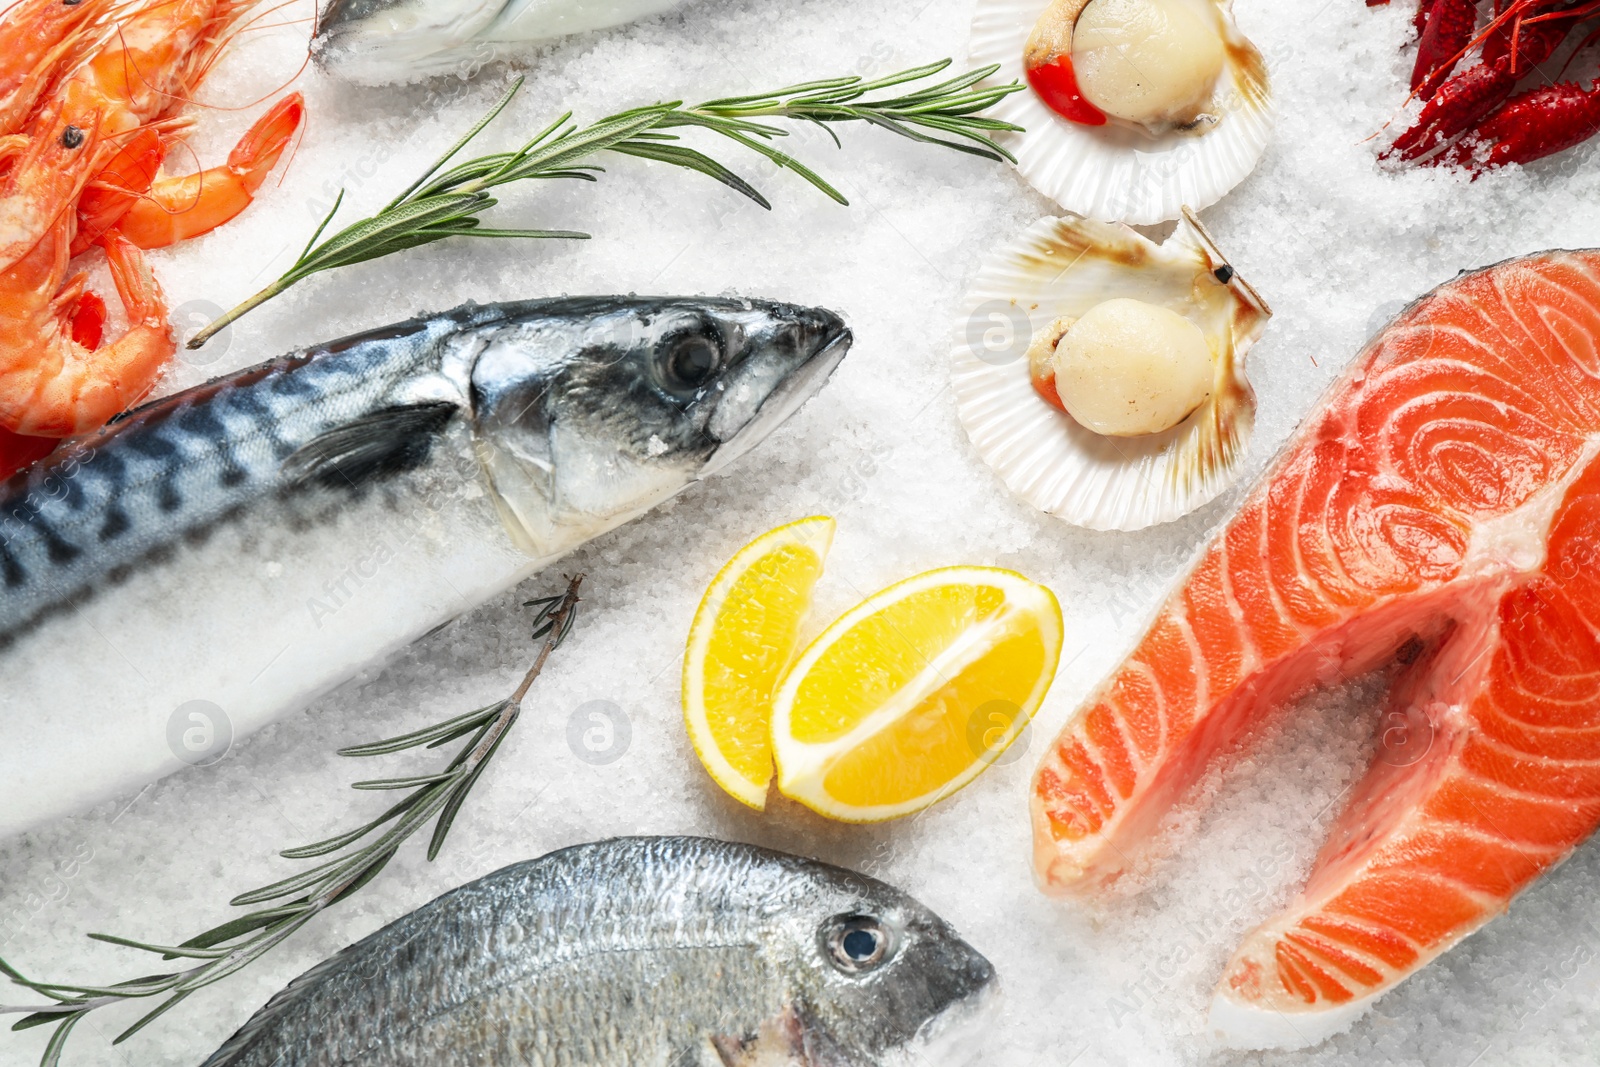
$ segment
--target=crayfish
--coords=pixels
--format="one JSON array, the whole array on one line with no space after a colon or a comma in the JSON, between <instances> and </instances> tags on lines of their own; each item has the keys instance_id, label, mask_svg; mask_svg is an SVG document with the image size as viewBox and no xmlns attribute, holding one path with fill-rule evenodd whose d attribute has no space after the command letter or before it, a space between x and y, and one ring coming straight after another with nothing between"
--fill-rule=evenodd
<instances>
[{"instance_id":1,"label":"crayfish","mask_svg":"<svg viewBox=\"0 0 1600 1067\"><path fill-rule=\"evenodd\" d=\"M1382 154L1385 159L1458 166L1476 175L1505 164L1531 162L1583 142L1600 130L1600 81L1586 89L1578 82L1565 80L1566 65L1551 79L1543 67L1584 22L1600 13L1600 0L1496 0L1491 15L1481 28L1475 0L1421 0L1415 19L1419 48L1411 77L1411 94L1425 101L1417 118ZM1595 40L1597 33L1581 38L1565 63ZM1517 86L1535 75L1544 83L1517 93ZM1479 62L1463 67L1463 60L1476 49ZM1367 0L1369 6L1379 6L1389 0Z\"/></svg>"}]
</instances>

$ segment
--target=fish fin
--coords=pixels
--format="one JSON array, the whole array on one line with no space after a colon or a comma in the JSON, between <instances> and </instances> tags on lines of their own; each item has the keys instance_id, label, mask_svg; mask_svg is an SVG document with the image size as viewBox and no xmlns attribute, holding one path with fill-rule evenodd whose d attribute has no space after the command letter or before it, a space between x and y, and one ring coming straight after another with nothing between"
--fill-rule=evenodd
<instances>
[{"instance_id":1,"label":"fish fin","mask_svg":"<svg viewBox=\"0 0 1600 1067\"><path fill-rule=\"evenodd\" d=\"M321 486L331 488L357 488L372 481L413 469L427 462L434 440L460 409L449 401L434 401L420 404L380 408L320 434L286 458L281 466L285 485L292 487Z\"/></svg>"},{"instance_id":2,"label":"fish fin","mask_svg":"<svg viewBox=\"0 0 1600 1067\"><path fill-rule=\"evenodd\" d=\"M278 1024L293 1013L303 999L314 996L324 978L336 978L343 967L363 960L364 951L377 934L367 940L348 946L305 972L275 994L203 1063L200 1067L232 1067L251 1052L281 1044L283 1038L274 1032Z\"/></svg>"},{"instance_id":3,"label":"fish fin","mask_svg":"<svg viewBox=\"0 0 1600 1067\"><path fill-rule=\"evenodd\" d=\"M748 1042L741 1038L724 1035L715 1035L709 1040L724 1067L740 1067L748 1061Z\"/></svg>"},{"instance_id":4,"label":"fish fin","mask_svg":"<svg viewBox=\"0 0 1600 1067\"><path fill-rule=\"evenodd\" d=\"M829 1067L844 1060L817 1059L818 1049L813 1047L806 1018L800 1010L790 1006L776 1017L762 1021L759 1031L741 1036L716 1035L711 1038L711 1046L719 1056L724 1067L769 1067L780 1064L802 1067Z\"/></svg>"}]
</instances>

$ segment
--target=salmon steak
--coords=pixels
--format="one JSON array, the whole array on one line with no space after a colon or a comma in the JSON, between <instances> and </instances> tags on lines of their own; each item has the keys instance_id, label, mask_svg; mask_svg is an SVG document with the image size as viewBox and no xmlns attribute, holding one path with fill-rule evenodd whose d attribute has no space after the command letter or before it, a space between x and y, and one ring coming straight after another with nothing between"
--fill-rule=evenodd
<instances>
[{"instance_id":1,"label":"salmon steak","mask_svg":"<svg viewBox=\"0 0 1600 1067\"><path fill-rule=\"evenodd\" d=\"M1600 251L1551 251L1465 274L1413 303L1360 353L1167 600L1130 655L1074 715L1034 773L1031 798L1036 874L1049 894L1089 896L1111 884L1216 756L1240 743L1276 708L1308 690L1385 670L1389 678L1373 763L1351 792L1294 903L1247 934L1220 978L1211 1007L1210 1028L1224 1044L1244 1048L1305 1047L1346 1028L1380 996L1508 907L1511 898L1573 852L1600 820Z\"/></svg>"}]
</instances>

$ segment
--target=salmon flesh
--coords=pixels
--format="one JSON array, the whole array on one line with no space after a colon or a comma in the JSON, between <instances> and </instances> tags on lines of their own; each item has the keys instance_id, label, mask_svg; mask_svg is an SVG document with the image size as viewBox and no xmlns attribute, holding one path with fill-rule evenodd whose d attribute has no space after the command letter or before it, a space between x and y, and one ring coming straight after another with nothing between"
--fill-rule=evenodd
<instances>
[{"instance_id":1,"label":"salmon flesh","mask_svg":"<svg viewBox=\"0 0 1600 1067\"><path fill-rule=\"evenodd\" d=\"M1393 673L1376 757L1333 827L1297 900L1248 934L1223 974L1212 1005L1212 1030L1240 1048L1310 1045L1350 1025L1375 999L1505 909L1511 899L1585 840L1600 821L1600 287L1600 251L1550 251L1468 273L1424 296L1370 342L1165 603L1133 652L1068 723L1036 771L1031 798L1037 875L1050 894L1089 894L1109 884L1211 760L1284 702L1309 689L1386 668Z\"/></svg>"}]
</instances>

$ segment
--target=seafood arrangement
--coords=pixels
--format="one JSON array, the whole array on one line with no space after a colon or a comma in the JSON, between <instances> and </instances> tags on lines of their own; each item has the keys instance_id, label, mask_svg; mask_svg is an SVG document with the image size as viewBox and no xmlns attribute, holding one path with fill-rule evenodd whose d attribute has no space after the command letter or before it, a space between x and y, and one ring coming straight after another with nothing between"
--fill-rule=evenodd
<instances>
[{"instance_id":1,"label":"seafood arrangement","mask_svg":"<svg viewBox=\"0 0 1600 1067\"><path fill-rule=\"evenodd\" d=\"M684 7L675 0L294 0L17 0L0 13L0 822L0 1006L26 1059L60 1067L70 1035L167 1040L139 1061L225 1067L502 1061L565 1067L905 1067L910 1063L1201 1062L1218 1049L1278 1050L1284 1062L1376 1062L1459 998L1564 1051L1592 1038L1592 980L1569 983L1600 945L1529 889L1555 869L1568 917L1594 878L1584 843L1600 824L1594 529L1600 490L1600 252L1534 248L1598 244L1586 169L1518 168L1587 141L1600 116L1581 80L1597 12L1576 0L1421 1L1407 110L1387 148L1348 143L1358 77L1322 78L1313 18L1228 0L977 0L966 68L900 62L900 48L960 46L925 9ZM162 961L105 981L43 956L106 909L107 870L52 895L21 880L80 838L155 873L115 918L150 937L89 936ZM590 233L522 224L546 178L592 180L619 160L606 182L663 185ZM340 950L263 1003L235 980L315 924ZM1540 922L1577 942L1559 990L1531 1006L1487 968L1524 977ZM271 871L185 940L156 912L239 868ZM807 55L821 13L871 51L768 84L768 55ZM850 128L892 147L836 181L810 165ZM324 793L332 755L398 763ZM236 111L243 134L220 161L209 146L210 111ZM796 177L823 195L818 215L761 191ZM229 819L162 838L183 809L226 807ZM1509 944L1437 959L1493 921ZM267 854L255 842L280 817L304 844ZM332 739L350 712L380 724L358 744ZM200 330L180 366L175 325L202 306ZM208 1024L188 996L241 990ZM1304 390L1329 347L1339 360L1319 401ZM989 1017L998 982L1012 981L1021 1007ZM956 309L950 360L927 338ZM955 167L942 184L917 173L931 155ZM1294 767L1266 764L1294 736Z\"/></svg>"},{"instance_id":2,"label":"seafood arrangement","mask_svg":"<svg viewBox=\"0 0 1600 1067\"><path fill-rule=\"evenodd\" d=\"M1588 141L1600 124L1600 91L1564 79L1577 56L1594 41L1590 28L1593 6L1573 0L1511 0L1494 3L1488 22L1479 26L1478 5L1462 0L1422 0L1416 12L1417 52L1410 85L1412 96L1424 102L1419 114L1384 151L1383 156L1402 162L1461 167L1474 173L1515 163L1526 164ZM1553 78L1548 72L1560 52L1565 58ZM1462 63L1471 54L1477 62Z\"/></svg>"},{"instance_id":3,"label":"seafood arrangement","mask_svg":"<svg viewBox=\"0 0 1600 1067\"><path fill-rule=\"evenodd\" d=\"M592 297L466 307L302 350L145 406L4 488L0 667L11 686L0 730L0 832L13 833L181 769L163 726L173 709L198 698L225 708L238 737L270 722L602 533L636 517L753 448L821 387L849 348L850 333L832 312L753 300ZM72 741L43 748L25 741L42 722ZM111 635L126 655L108 659L96 654L98 633ZM78 490L68 497L46 491L50 480L70 478ZM82 658L64 667L61 649L80 649Z\"/></svg>"},{"instance_id":4,"label":"seafood arrangement","mask_svg":"<svg viewBox=\"0 0 1600 1067\"><path fill-rule=\"evenodd\" d=\"M1104 221L1149 225L1178 218L1184 206L1202 210L1223 197L1254 169L1271 136L1273 110L1268 74L1260 51L1237 29L1229 0L1050 0L979 0L974 14L969 54L973 63L996 64L1001 78L1025 77L1032 91L1015 95L995 108L994 114L1025 129L1009 138L1022 176L1067 211Z\"/></svg>"},{"instance_id":5,"label":"seafood arrangement","mask_svg":"<svg viewBox=\"0 0 1600 1067\"><path fill-rule=\"evenodd\" d=\"M440 897L346 949L288 985L205 1062L205 1067L330 1067L358 1056L415 1067L461 1063L464 1057L556 1067L611 1063L743 1067L798 1062L882 1067L919 1061L971 1042L995 986L992 966L939 917L891 886L840 868L750 846L700 838L623 838L573 847L502 869Z\"/></svg>"}]
</instances>

